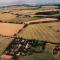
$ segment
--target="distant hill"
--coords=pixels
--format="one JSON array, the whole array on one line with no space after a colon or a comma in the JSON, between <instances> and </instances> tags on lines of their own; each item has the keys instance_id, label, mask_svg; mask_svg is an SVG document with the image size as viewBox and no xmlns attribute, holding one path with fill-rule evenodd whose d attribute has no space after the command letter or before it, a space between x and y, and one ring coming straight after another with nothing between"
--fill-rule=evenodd
<instances>
[{"instance_id":1,"label":"distant hill","mask_svg":"<svg viewBox=\"0 0 60 60\"><path fill-rule=\"evenodd\" d=\"M25 4L21 4L23 5L10 5L4 6L0 6L0 8L11 7L23 6L26 7L32 7L34 5Z\"/></svg>"},{"instance_id":2,"label":"distant hill","mask_svg":"<svg viewBox=\"0 0 60 60\"><path fill-rule=\"evenodd\" d=\"M40 6L60 6L60 4L40 4L32 5L26 4L22 4L20 5L10 5L4 6L0 6L0 8L11 7L15 7L20 6L29 7Z\"/></svg>"}]
</instances>

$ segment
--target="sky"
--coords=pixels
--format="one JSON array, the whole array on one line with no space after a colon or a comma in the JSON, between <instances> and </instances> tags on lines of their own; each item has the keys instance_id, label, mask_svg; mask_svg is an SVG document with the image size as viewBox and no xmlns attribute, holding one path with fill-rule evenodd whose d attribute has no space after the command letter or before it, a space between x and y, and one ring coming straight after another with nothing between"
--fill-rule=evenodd
<instances>
[{"instance_id":1,"label":"sky","mask_svg":"<svg viewBox=\"0 0 60 60\"><path fill-rule=\"evenodd\" d=\"M16 4L14 5L19 4L28 4L32 5L39 4L48 4L52 3L52 4L56 3L60 3L60 0L0 0L0 6L8 5L12 5Z\"/></svg>"}]
</instances>

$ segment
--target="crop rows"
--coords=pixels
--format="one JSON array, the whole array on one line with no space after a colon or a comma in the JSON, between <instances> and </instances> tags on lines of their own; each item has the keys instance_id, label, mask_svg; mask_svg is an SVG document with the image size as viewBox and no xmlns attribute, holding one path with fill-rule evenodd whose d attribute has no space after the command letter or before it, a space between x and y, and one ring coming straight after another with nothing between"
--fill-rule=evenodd
<instances>
[{"instance_id":1,"label":"crop rows","mask_svg":"<svg viewBox=\"0 0 60 60\"><path fill-rule=\"evenodd\" d=\"M17 37L18 35L18 37L22 37L26 39L30 39L41 40L54 43L55 41L55 43L59 43L60 41L59 42L60 36L59 38L60 33L59 35L58 32L57 32L52 29L54 27L50 28L49 29L49 25L48 27L49 24L31 24L33 25L30 25L23 30L22 32L18 33ZM51 22L50 24L51 25ZM57 28L57 27L56 26L56 28Z\"/></svg>"}]
</instances>

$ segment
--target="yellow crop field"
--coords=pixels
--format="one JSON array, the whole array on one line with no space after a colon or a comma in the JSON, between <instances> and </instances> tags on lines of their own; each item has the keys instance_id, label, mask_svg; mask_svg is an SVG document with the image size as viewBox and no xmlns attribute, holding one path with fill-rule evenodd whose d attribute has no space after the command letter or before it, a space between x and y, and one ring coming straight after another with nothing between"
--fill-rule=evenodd
<instances>
[{"instance_id":1,"label":"yellow crop field","mask_svg":"<svg viewBox=\"0 0 60 60\"><path fill-rule=\"evenodd\" d=\"M14 15L7 13L1 14L0 12L0 20L5 21L13 20L16 19L16 15Z\"/></svg>"},{"instance_id":2,"label":"yellow crop field","mask_svg":"<svg viewBox=\"0 0 60 60\"><path fill-rule=\"evenodd\" d=\"M58 19L54 18L42 18L40 19L32 20L25 22L26 24L37 23L47 22L52 21L58 21Z\"/></svg>"},{"instance_id":3,"label":"yellow crop field","mask_svg":"<svg viewBox=\"0 0 60 60\"><path fill-rule=\"evenodd\" d=\"M55 23L42 23L42 24L32 24L32 25L30 25L24 29L23 31L18 34L18 37L22 37L26 39L31 39L32 40L32 39L35 39L35 40L40 40L40 41L47 41L47 42L59 43L60 42L60 37L59 36L60 36L60 33L56 32L56 31L54 31L56 29L58 30L57 28L59 28L59 31L60 31L59 25L60 26L60 22L59 23L58 22L56 22L57 25L58 25L58 27L54 25ZM54 26L52 26L52 28L49 28L49 26L53 24ZM55 28L54 28L55 27ZM53 29L54 29L54 30Z\"/></svg>"}]
</instances>

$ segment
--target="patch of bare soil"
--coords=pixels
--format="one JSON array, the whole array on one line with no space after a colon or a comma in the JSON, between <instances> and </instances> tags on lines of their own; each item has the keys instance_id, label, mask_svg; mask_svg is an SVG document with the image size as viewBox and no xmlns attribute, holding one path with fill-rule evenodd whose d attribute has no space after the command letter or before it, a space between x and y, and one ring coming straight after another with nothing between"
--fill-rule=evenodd
<instances>
[{"instance_id":1,"label":"patch of bare soil","mask_svg":"<svg viewBox=\"0 0 60 60\"><path fill-rule=\"evenodd\" d=\"M22 24L17 24L5 23L0 23L0 35L7 36L12 36L17 33L20 29L22 29L24 25Z\"/></svg>"}]
</instances>

